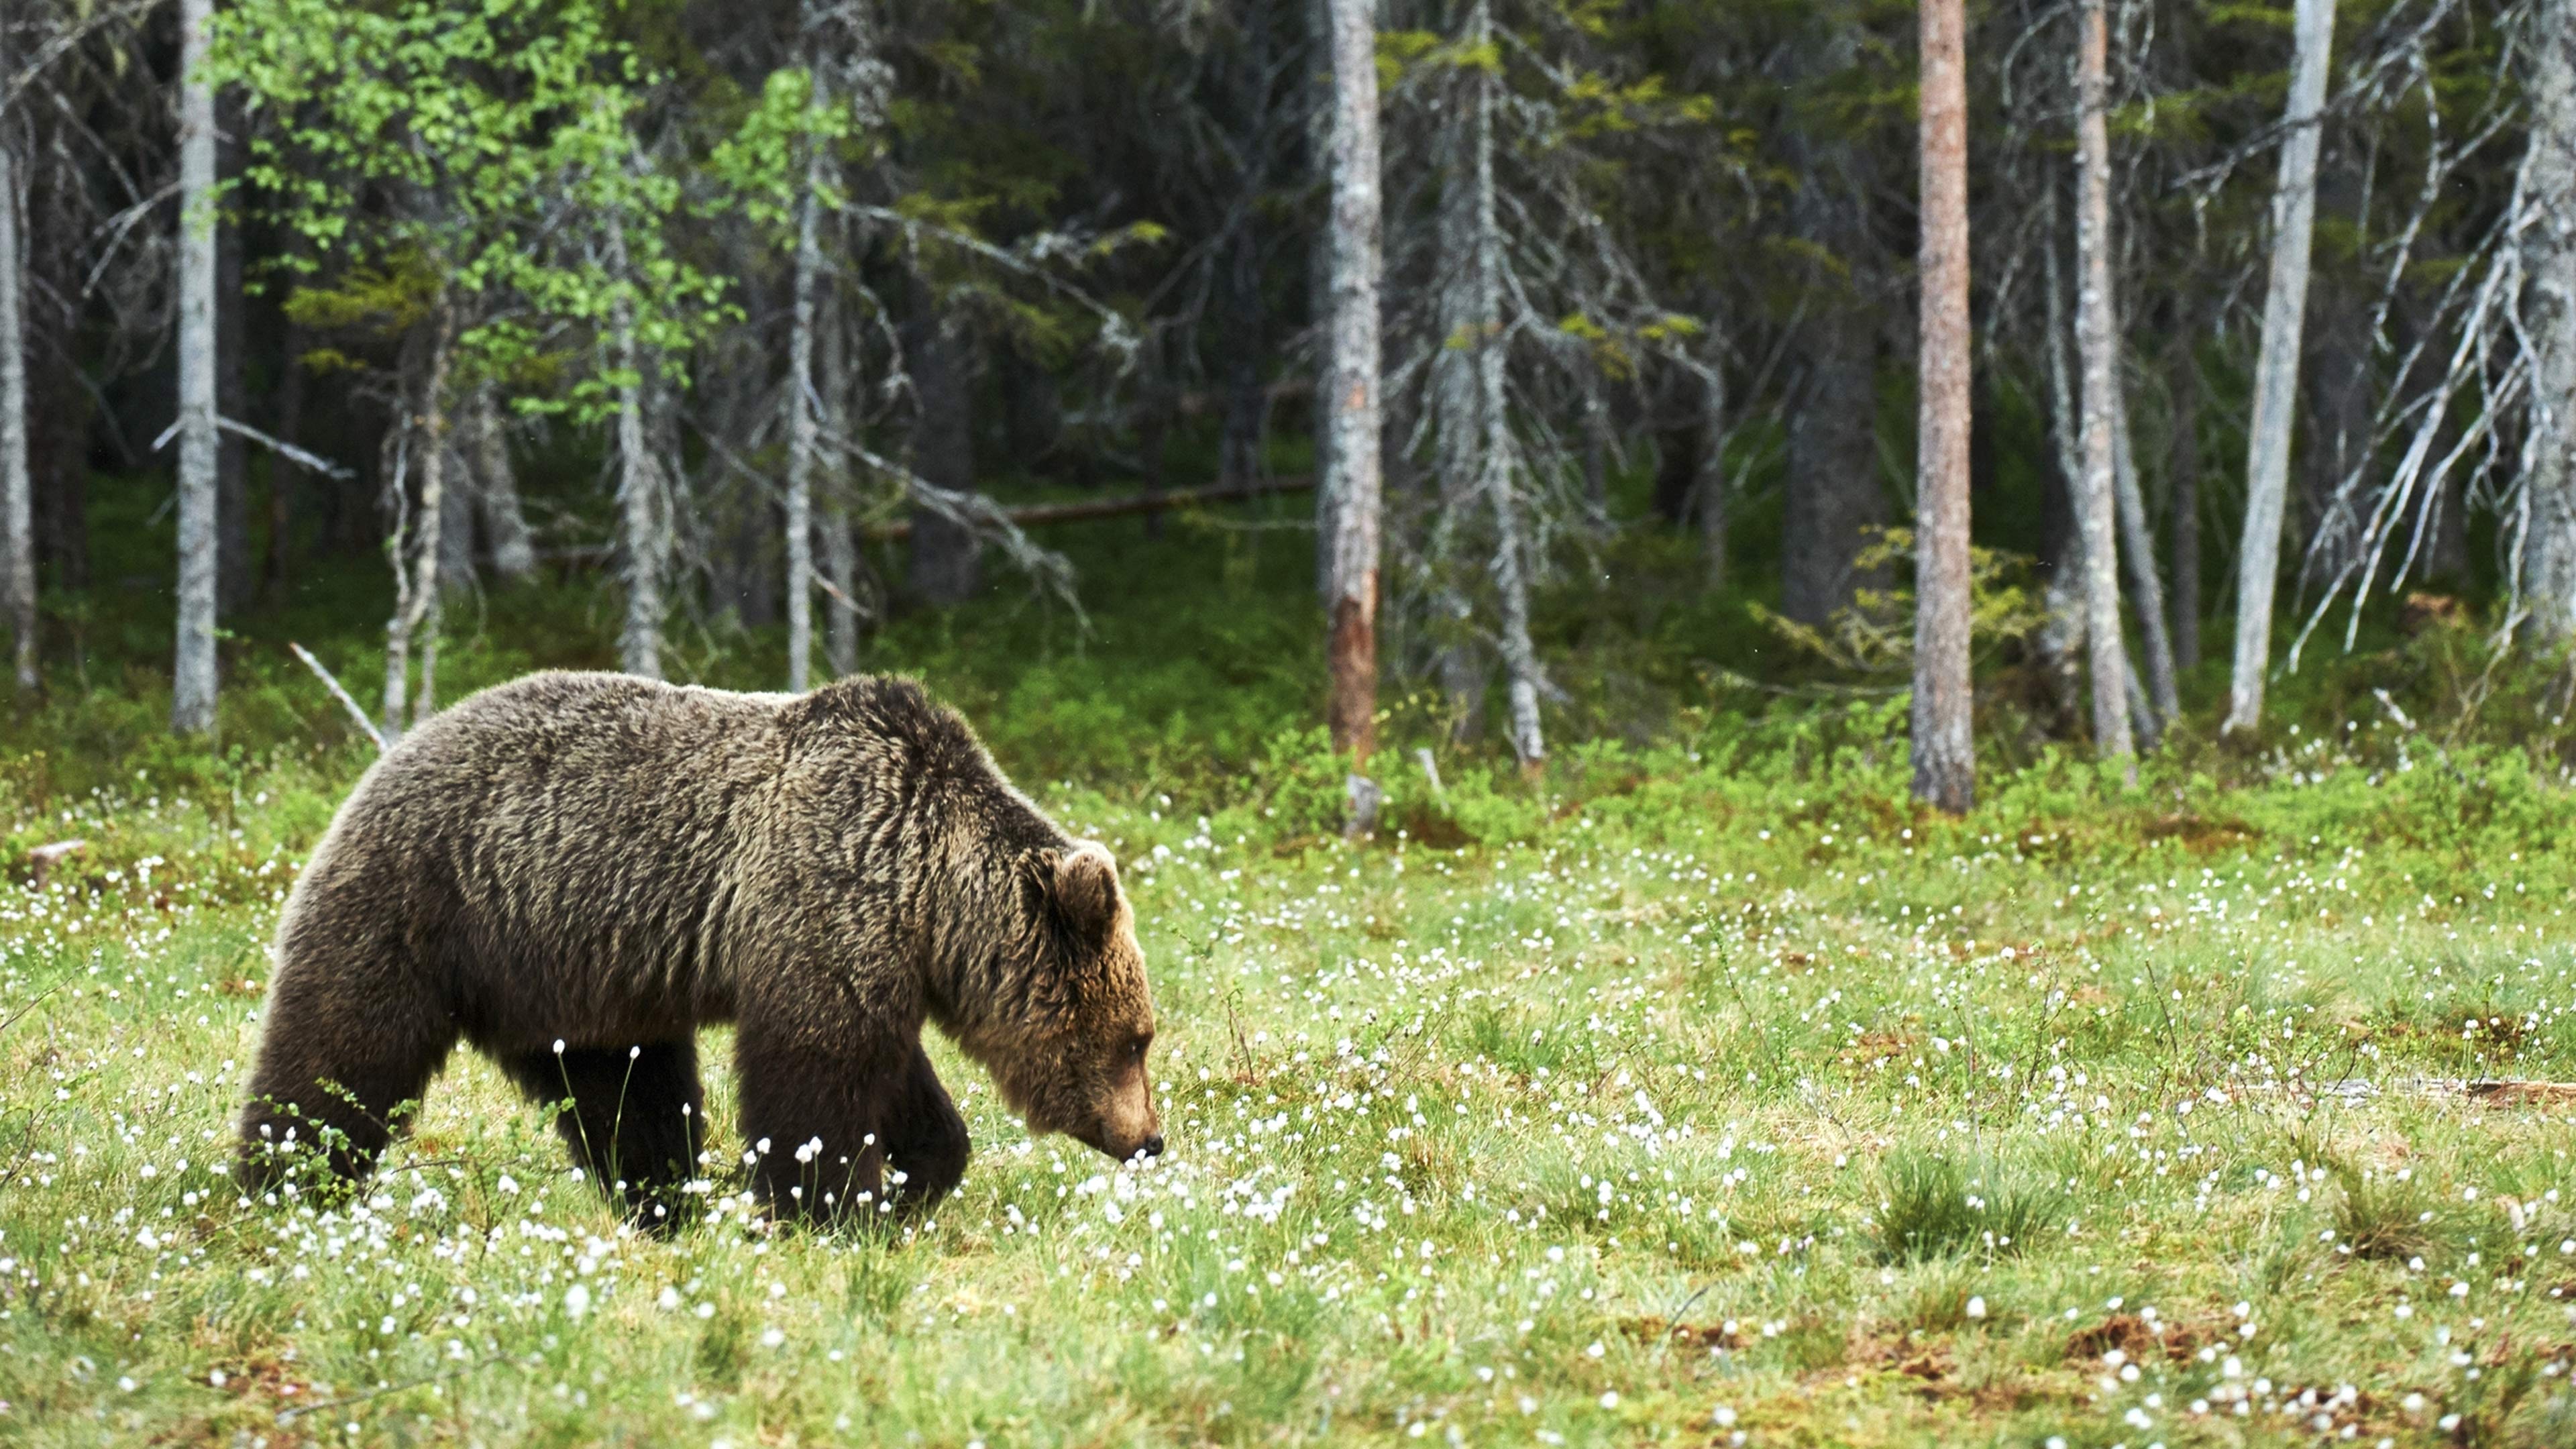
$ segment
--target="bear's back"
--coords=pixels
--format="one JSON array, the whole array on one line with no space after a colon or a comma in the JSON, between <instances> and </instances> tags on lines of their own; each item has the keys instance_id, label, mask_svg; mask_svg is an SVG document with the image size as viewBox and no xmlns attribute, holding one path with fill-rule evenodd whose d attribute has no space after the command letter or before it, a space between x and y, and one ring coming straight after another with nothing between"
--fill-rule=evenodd
<instances>
[{"instance_id":1,"label":"bear's back","mask_svg":"<svg viewBox=\"0 0 2576 1449\"><path fill-rule=\"evenodd\" d=\"M544 673L472 695L398 741L355 788L296 890L299 898L378 901L400 919L385 924L407 940L440 942L437 968L454 976L466 1000L492 1001L535 987L596 1002L603 1011L639 994L676 1001L725 989L703 969L721 931L728 876L752 796L778 775L782 697L730 694L608 674ZM281 932L297 928L292 905Z\"/></svg>"}]
</instances>

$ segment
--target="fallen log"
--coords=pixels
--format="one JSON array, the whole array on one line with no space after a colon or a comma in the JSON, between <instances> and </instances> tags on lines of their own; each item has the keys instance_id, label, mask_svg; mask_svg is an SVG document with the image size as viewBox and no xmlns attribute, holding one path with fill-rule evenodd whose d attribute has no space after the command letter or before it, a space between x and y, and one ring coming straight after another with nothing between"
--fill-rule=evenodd
<instances>
[{"instance_id":1,"label":"fallen log","mask_svg":"<svg viewBox=\"0 0 2576 1449\"><path fill-rule=\"evenodd\" d=\"M1114 517L1170 512L1197 506L1312 491L1317 486L1312 475L1286 475L1251 484L1223 484L1058 503L1027 505L1003 510L1008 521L1022 528ZM540 558L573 570L604 563L615 556L617 546L611 543L560 546L537 551ZM862 535L875 542L908 538L913 528L909 518L862 526Z\"/></svg>"},{"instance_id":2,"label":"fallen log","mask_svg":"<svg viewBox=\"0 0 2576 1449\"><path fill-rule=\"evenodd\" d=\"M1166 512L1207 504L1248 500L1274 495L1310 491L1316 486L1312 475L1295 475L1249 484L1224 484L1061 503L1030 505L1005 510L1011 523L1024 528L1057 523ZM909 537L912 527L910 520L895 520L865 528L867 538L881 540Z\"/></svg>"}]
</instances>

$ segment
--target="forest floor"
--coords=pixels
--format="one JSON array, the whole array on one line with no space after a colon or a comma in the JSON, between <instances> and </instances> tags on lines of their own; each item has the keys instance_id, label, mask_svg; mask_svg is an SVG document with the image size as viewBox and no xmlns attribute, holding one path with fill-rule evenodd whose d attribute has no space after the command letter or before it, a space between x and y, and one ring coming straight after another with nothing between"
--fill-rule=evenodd
<instances>
[{"instance_id":1,"label":"forest floor","mask_svg":"<svg viewBox=\"0 0 2576 1449\"><path fill-rule=\"evenodd\" d=\"M1422 783L1374 840L1348 844L1300 824L1283 764L1200 813L1152 793L1035 783L1043 804L1120 852L1157 986L1167 1156L1123 1168L1062 1139L1031 1140L980 1074L938 1049L978 1144L964 1187L926 1223L899 1233L768 1232L722 1176L706 1219L664 1240L625 1231L493 1070L461 1054L362 1200L247 1204L222 1174L282 892L360 762L347 748L284 751L187 786L151 778L15 801L11 859L49 837L90 841L47 880L0 896L0 1442L1116 1445L1198 1443L2195 1445L2576 1443L2576 1089L2474 1084L2576 1081L2576 871L2564 786L2510 752L2449 751L2386 727L2285 749L2236 787L2154 768L2136 790L2057 757L1999 779L1964 823L1912 813L1884 744L1717 720L1685 746L1599 749L1524 800L1494 786L1475 810Z\"/></svg>"}]
</instances>

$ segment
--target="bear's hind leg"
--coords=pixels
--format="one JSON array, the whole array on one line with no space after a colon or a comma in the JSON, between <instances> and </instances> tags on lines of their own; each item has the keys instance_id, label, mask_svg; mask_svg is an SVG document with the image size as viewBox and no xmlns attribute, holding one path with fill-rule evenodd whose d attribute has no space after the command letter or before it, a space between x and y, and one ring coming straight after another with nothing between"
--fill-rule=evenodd
<instances>
[{"instance_id":1,"label":"bear's hind leg","mask_svg":"<svg viewBox=\"0 0 2576 1449\"><path fill-rule=\"evenodd\" d=\"M867 1032L862 1026L786 1021L768 1012L745 1009L737 1029L736 1052L742 1130L754 1185L775 1217L822 1221L873 1216L885 1210L883 1172L886 1145L880 1134L908 1076L912 1044Z\"/></svg>"},{"instance_id":2,"label":"bear's hind leg","mask_svg":"<svg viewBox=\"0 0 2576 1449\"><path fill-rule=\"evenodd\" d=\"M619 1048L587 1048L519 1054L502 1065L527 1096L542 1103L572 1102L556 1124L575 1158L601 1189L647 1228L674 1224L682 1212L684 1186L695 1175L703 1137L704 1106L694 1038Z\"/></svg>"},{"instance_id":3,"label":"bear's hind leg","mask_svg":"<svg viewBox=\"0 0 2576 1449\"><path fill-rule=\"evenodd\" d=\"M263 1192L290 1174L301 1149L321 1146L330 1173L345 1179L364 1177L395 1131L397 1109L418 1099L454 1044L455 1032L444 1004L404 990L401 972L340 973L291 960L277 971L270 994L260 1052L239 1127L239 1170L244 1187Z\"/></svg>"},{"instance_id":4,"label":"bear's hind leg","mask_svg":"<svg viewBox=\"0 0 2576 1449\"><path fill-rule=\"evenodd\" d=\"M880 1132L889 1168L903 1178L893 1189L899 1212L927 1212L961 1182L971 1149L967 1126L923 1049L916 1045L903 1083L882 1112Z\"/></svg>"}]
</instances>

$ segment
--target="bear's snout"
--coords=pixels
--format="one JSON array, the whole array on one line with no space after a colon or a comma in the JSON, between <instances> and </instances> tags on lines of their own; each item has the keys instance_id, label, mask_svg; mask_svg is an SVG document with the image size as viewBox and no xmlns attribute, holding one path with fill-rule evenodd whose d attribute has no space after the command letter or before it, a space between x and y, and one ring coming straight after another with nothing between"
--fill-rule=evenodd
<instances>
[{"instance_id":1,"label":"bear's snout","mask_svg":"<svg viewBox=\"0 0 2576 1449\"><path fill-rule=\"evenodd\" d=\"M1147 1138L1140 1147L1139 1151L1142 1156L1150 1158L1160 1156L1164 1149L1164 1137L1157 1132Z\"/></svg>"}]
</instances>

